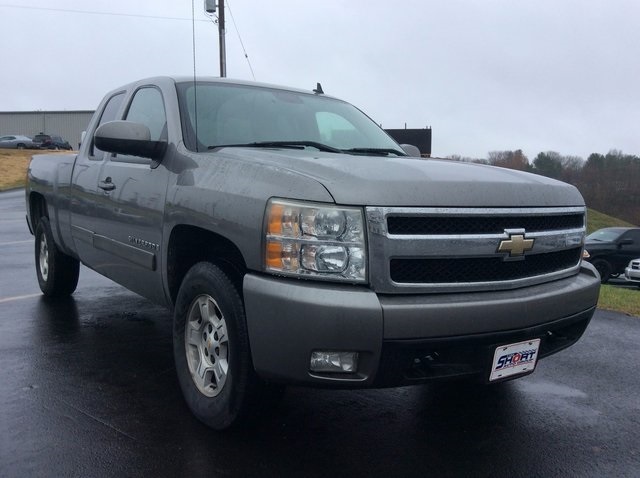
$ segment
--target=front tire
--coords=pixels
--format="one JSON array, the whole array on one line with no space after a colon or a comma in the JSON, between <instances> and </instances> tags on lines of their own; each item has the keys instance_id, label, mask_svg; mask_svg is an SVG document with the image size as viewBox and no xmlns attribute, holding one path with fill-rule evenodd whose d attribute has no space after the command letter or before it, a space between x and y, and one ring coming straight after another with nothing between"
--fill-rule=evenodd
<instances>
[{"instance_id":1,"label":"front tire","mask_svg":"<svg viewBox=\"0 0 640 478\"><path fill-rule=\"evenodd\" d=\"M179 383L188 406L196 417L211 428L222 430L237 424L246 416L256 392L257 380L252 364L243 302L237 288L224 272L214 264L202 262L193 266L186 275L179 290L175 306L173 334L174 356Z\"/></svg>"},{"instance_id":2,"label":"front tire","mask_svg":"<svg viewBox=\"0 0 640 478\"><path fill-rule=\"evenodd\" d=\"M612 268L610 264L606 260L602 259L597 259L592 263L598 272L600 276L602 284L606 284L609 280L611 276Z\"/></svg>"},{"instance_id":3,"label":"front tire","mask_svg":"<svg viewBox=\"0 0 640 478\"><path fill-rule=\"evenodd\" d=\"M47 217L41 217L36 228L35 241L35 261L37 277L40 289L46 297L65 297L70 295L75 291L78 282L80 265L78 260L61 252L57 247L54 241L49 221Z\"/></svg>"}]
</instances>

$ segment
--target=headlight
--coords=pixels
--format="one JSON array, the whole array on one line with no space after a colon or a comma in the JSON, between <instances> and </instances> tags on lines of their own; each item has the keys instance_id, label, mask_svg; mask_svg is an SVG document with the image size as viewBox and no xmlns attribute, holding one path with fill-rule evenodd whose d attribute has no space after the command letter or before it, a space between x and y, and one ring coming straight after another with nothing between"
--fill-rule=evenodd
<instances>
[{"instance_id":1,"label":"headlight","mask_svg":"<svg viewBox=\"0 0 640 478\"><path fill-rule=\"evenodd\" d=\"M358 208L349 208L310 203L279 200L271 199L268 204L266 214L265 269L270 272L298 276L357 282L366 282L366 249L364 235L364 223L362 210Z\"/></svg>"},{"instance_id":2,"label":"headlight","mask_svg":"<svg viewBox=\"0 0 640 478\"><path fill-rule=\"evenodd\" d=\"M590 257L590 256L589 252L585 249L583 249L582 258L585 259L589 259Z\"/></svg>"}]
</instances>

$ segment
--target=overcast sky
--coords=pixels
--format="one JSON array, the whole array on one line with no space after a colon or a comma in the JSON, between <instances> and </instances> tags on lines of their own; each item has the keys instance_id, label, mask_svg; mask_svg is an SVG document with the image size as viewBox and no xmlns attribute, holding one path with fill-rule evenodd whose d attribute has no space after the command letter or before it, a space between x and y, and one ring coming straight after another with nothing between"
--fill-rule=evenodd
<instances>
[{"instance_id":1,"label":"overcast sky","mask_svg":"<svg viewBox=\"0 0 640 478\"><path fill-rule=\"evenodd\" d=\"M280 0L226 0L258 81L311 89L320 81L326 93L350 101L386 128L433 128L433 155L444 157L455 154L477 158L486 157L489 151L522 149L532 162L538 152L551 150L585 158L591 153L617 149L640 156L640 2L636 0L395 0ZM93 110L107 91L138 78L166 74L193 75L191 0L0 0L0 40L3 52L0 74L0 111L65 110ZM195 0L196 66L198 75L219 75L217 26L204 15L203 0ZM227 77L249 80L253 78L228 8L227 13Z\"/></svg>"}]
</instances>

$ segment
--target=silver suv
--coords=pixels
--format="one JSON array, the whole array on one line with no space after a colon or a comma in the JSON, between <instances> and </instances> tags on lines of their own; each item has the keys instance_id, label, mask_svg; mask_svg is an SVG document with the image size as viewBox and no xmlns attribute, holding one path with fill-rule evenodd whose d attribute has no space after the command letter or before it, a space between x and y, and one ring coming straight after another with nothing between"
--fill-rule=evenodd
<instances>
[{"instance_id":1,"label":"silver suv","mask_svg":"<svg viewBox=\"0 0 640 478\"><path fill-rule=\"evenodd\" d=\"M627 267L625 269L625 280L636 283L640 286L640 258L638 259L631 260Z\"/></svg>"}]
</instances>

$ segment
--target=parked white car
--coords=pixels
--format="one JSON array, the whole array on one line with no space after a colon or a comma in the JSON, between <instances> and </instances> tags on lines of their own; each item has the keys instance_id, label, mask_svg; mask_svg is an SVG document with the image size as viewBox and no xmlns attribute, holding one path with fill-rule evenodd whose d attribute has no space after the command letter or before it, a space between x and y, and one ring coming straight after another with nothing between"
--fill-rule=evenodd
<instances>
[{"instance_id":1,"label":"parked white car","mask_svg":"<svg viewBox=\"0 0 640 478\"><path fill-rule=\"evenodd\" d=\"M640 258L638 259L631 260L627 267L625 269L625 280L636 283L640 286Z\"/></svg>"}]
</instances>

